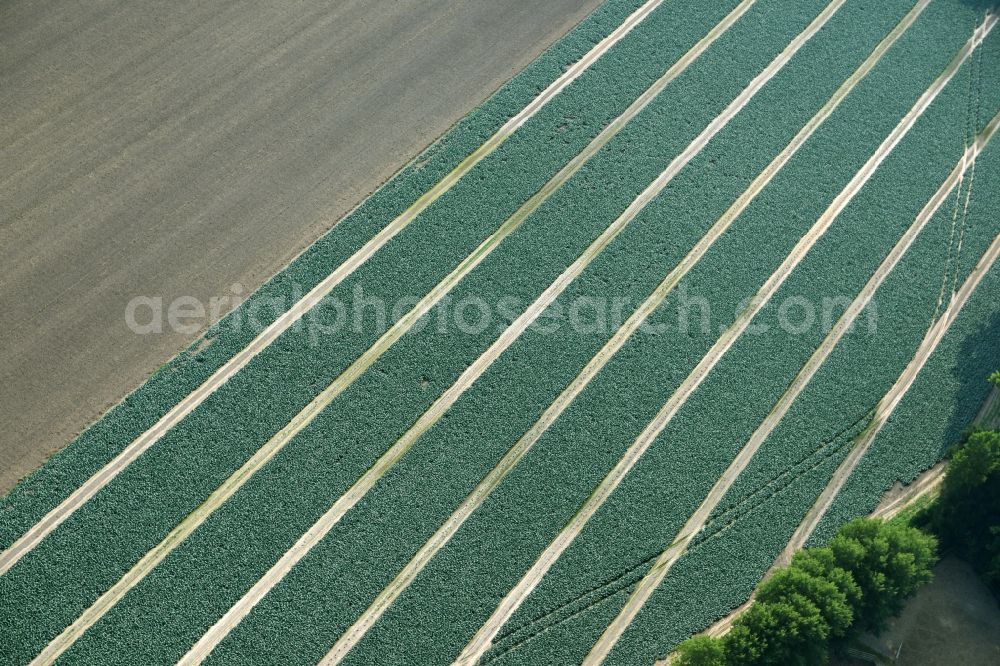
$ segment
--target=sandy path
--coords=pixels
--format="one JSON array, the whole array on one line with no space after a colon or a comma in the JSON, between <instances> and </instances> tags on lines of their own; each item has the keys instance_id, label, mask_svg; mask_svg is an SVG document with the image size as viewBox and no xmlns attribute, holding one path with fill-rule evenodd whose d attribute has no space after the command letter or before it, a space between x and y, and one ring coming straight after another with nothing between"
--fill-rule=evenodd
<instances>
[{"instance_id":1,"label":"sandy path","mask_svg":"<svg viewBox=\"0 0 1000 666\"><path fill-rule=\"evenodd\" d=\"M809 537L818 525L841 489L869 448L896 407L904 396L966 302L995 261L1000 248L999 235L936 323L929 329L916 354L895 384L878 405L872 422L855 442L849 454L837 469L829 482L792 537L779 559L779 563L784 564L791 561L792 554L804 546Z\"/></svg>"},{"instance_id":2,"label":"sandy path","mask_svg":"<svg viewBox=\"0 0 1000 666\"><path fill-rule=\"evenodd\" d=\"M935 348L982 278L1000 255L1000 236L998 236L957 294L955 299L935 326L944 329L937 332L929 331L917 353L897 382L881 401L880 405L898 404ZM778 568L788 565L796 551L802 548L843 485L863 455L863 451L849 465L847 458L837 470L821 496L809 512L814 520L805 520L764 578L768 577ZM943 480L946 468L945 464L938 464L919 477L916 481L904 488L899 497L879 505L869 516L887 520L895 516L918 499L936 490ZM704 631L705 635L720 637L728 633L736 619L746 611L754 600L753 595L748 601ZM865 431L855 444L852 453L862 447L867 449L891 414L891 410L878 412L871 428ZM656 663L665 664L670 663L669 657ZM919 365L915 372L909 372L914 365ZM896 400L892 395L902 389Z\"/></svg>"},{"instance_id":3,"label":"sandy path","mask_svg":"<svg viewBox=\"0 0 1000 666\"><path fill-rule=\"evenodd\" d=\"M519 128L641 22L661 4L662 0L650 0L535 98L531 103L509 121L488 140L429 191L422 196L346 261L258 335L250 344L221 367L204 383L175 406L155 424L130 444L117 456L75 491L0 555L0 576L12 566L151 446L288 329L429 206L446 192L478 163L497 148Z\"/></svg>"},{"instance_id":4,"label":"sandy path","mask_svg":"<svg viewBox=\"0 0 1000 666\"><path fill-rule=\"evenodd\" d=\"M634 118L752 6L756 0L745 0L666 72L506 221L326 388L190 514L159 544L148 552L133 568L46 648L42 654L61 654L221 506L374 363L529 217L540 206ZM501 336L429 409L331 508L289 553L288 558L298 561L377 481L486 369L586 267L603 250L654 195L647 191L639 199L643 204L631 208L600 236ZM203 637L188 660L205 648L204 657L271 587L261 585L256 600L244 599ZM399 226L391 235L387 229L366 246L385 242L403 227ZM519 116L507 124L511 132L527 119ZM392 224L406 225L417 213L407 217L405 213ZM481 149L466 161L473 163L487 154ZM330 279L340 274L337 283L349 274L343 265ZM440 195L447 180L425 196ZM274 585L283 576L264 577ZM314 290L299 303L311 299Z\"/></svg>"},{"instance_id":5,"label":"sandy path","mask_svg":"<svg viewBox=\"0 0 1000 666\"><path fill-rule=\"evenodd\" d=\"M329 531L384 475L487 369L565 290L664 187L708 142L696 140L686 151L673 160L666 170L562 273L428 409L303 536L262 579L209 630L183 659L181 663L200 663L211 651L242 619ZM673 66L600 135L590 146L551 181L511 219L518 224L531 213L648 104L673 80L734 24L753 4L755 0L745 0L724 19ZM432 307L431 303L412 317L412 323ZM722 123L713 132L722 130Z\"/></svg>"},{"instance_id":6,"label":"sandy path","mask_svg":"<svg viewBox=\"0 0 1000 666\"><path fill-rule=\"evenodd\" d=\"M527 597L634 465L715 364L746 328L757 311L761 309L806 252L821 232L810 241L808 235L800 241L791 255L761 289L748 307L722 336L632 445L612 471L602 480L593 493L520 581L504 598L485 624L479 629L457 659L458 664L474 664L489 650L496 635ZM822 28L843 4L843 0L834 0L758 76L744 92L760 90L785 65L804 44ZM834 216L820 218L828 227ZM842 201L841 208L850 200L848 196Z\"/></svg>"}]
</instances>

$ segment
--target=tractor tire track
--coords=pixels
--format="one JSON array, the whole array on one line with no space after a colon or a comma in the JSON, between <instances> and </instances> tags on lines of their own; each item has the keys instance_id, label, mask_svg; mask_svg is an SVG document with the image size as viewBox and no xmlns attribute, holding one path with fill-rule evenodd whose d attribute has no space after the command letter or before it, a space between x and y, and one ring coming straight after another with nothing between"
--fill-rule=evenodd
<instances>
[{"instance_id":1,"label":"tractor tire track","mask_svg":"<svg viewBox=\"0 0 1000 666\"><path fill-rule=\"evenodd\" d=\"M941 317L928 331L917 353L890 391L880 402L872 424L855 443L847 457L841 464L789 542L780 559L782 561L790 560L791 555L803 546L829 508L833 501L903 397L912 385L918 374L966 302L1000 254L1000 236L996 237L987 253L982 257L971 275L965 282Z\"/></svg>"},{"instance_id":2,"label":"tractor tire track","mask_svg":"<svg viewBox=\"0 0 1000 666\"><path fill-rule=\"evenodd\" d=\"M514 588L506 595L492 615L476 634L460 655L456 664L475 664L491 646L492 640L595 513L633 467L659 434L718 361L747 328L752 319L764 306L812 246L870 178L881 163L895 147L954 74L956 65L942 75L921 98L815 224L799 242L775 273L768 280L749 305L716 343L640 435L615 467L602 481L575 515ZM839 9L842 3L833 2L797 37L773 64L790 57ZM963 61L970 51L967 45L959 55Z\"/></svg>"},{"instance_id":3,"label":"tractor tire track","mask_svg":"<svg viewBox=\"0 0 1000 666\"><path fill-rule=\"evenodd\" d=\"M559 296L618 235L701 150L738 110L735 102L679 155L673 159L667 168L513 323L503 333L421 416L310 529L263 578L206 633L183 659L181 663L199 663L287 573L381 478L487 369ZM519 224L633 118L750 9L756 0L744 0L722 21L641 96L588 147L588 153L577 157L539 193L538 199L529 201L517 215ZM414 308L413 324L434 306L435 301ZM438 300L447 292L441 291Z\"/></svg>"}]
</instances>

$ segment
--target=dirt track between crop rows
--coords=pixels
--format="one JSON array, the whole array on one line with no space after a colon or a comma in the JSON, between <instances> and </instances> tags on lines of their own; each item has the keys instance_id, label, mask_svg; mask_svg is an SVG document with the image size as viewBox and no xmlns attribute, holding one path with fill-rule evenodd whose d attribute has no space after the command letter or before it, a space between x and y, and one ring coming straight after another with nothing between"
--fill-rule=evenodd
<instances>
[{"instance_id":1,"label":"dirt track between crop rows","mask_svg":"<svg viewBox=\"0 0 1000 666\"><path fill-rule=\"evenodd\" d=\"M747 189L726 211L691 251L668 275L573 381L546 410L541 418L515 445L383 592L337 643L328 655L328 663L335 663L355 645L362 635L375 623L385 610L416 577L431 558L451 539L471 513L476 510L509 472L527 453L541 435L563 412L643 323L662 303L689 271L791 159L799 149L875 65L893 43L915 20L927 3L923 2L897 27L801 130L779 155L758 175Z\"/></svg>"},{"instance_id":2,"label":"dirt track between crop rows","mask_svg":"<svg viewBox=\"0 0 1000 666\"><path fill-rule=\"evenodd\" d=\"M916 355L891 391L879 405L870 427L855 444L849 455L838 468L825 489L790 541L788 547L781 557L784 562L789 562L793 553L804 545L834 500L837 494L851 475L877 435L916 378L964 304L975 290L980 280L992 266L1000 252L1000 236L998 236L990 250L966 284L953 300L940 319L928 331L927 337Z\"/></svg>"},{"instance_id":3,"label":"dirt track between crop rows","mask_svg":"<svg viewBox=\"0 0 1000 666\"><path fill-rule=\"evenodd\" d=\"M891 296L937 294L941 277L912 271L928 263L934 214L967 167L946 128L960 107L966 108L966 137L980 132L978 101L949 83L988 31L942 20L944 4L916 20L932 0L903 0L875 16L862 2L818 0L815 8L742 0L752 11L715 47L707 48L728 8L704 11L674 40L678 7L668 4L534 121L522 121L603 43L660 0L635 1L598 12L553 52L472 116L489 118L453 144L445 140L279 275L314 290L262 334L223 337L163 372L3 500L2 611L16 639L0 650L10 662L96 661L110 646L138 661L239 660L251 650L266 662L293 648L298 661L333 663L419 654L428 662L506 658L596 663L617 652L669 648L662 626L699 631L745 598L694 599L681 581L690 559L663 577L704 527L722 524L729 539L742 538L741 525L716 519L715 507L749 483L771 482L757 470L773 448L791 448L776 426L798 419L809 391L827 396L834 350L891 273ZM287 332L323 294L344 294L367 276L421 296L407 313L372 334L307 348ZM820 284L856 297L835 325L785 351L778 337L751 344L743 333L797 289L816 296ZM489 337L439 339L415 326L441 299L491 292L505 283L528 308L489 326ZM589 339L576 330L548 339L523 334L555 304L595 288L646 299L630 316ZM632 336L687 284L716 287L720 274L722 321L704 323L708 338L680 337L663 346ZM716 433L732 445L719 452L699 446L709 405L730 405L729 375L747 374L741 354L774 360L745 394L747 418ZM1000 238L972 226L965 258L943 280L970 276L932 331L935 346L1000 252ZM867 419L925 333L929 312L897 326L908 351L857 408ZM568 613L582 590L602 590L622 569L635 573L619 607ZM816 497L811 494L764 555L747 561L766 571ZM873 127L848 149L838 143L859 111ZM692 616L665 621L664 590L689 605ZM802 98L782 126L773 125L773 104L784 105L789 93ZM714 542L696 555L717 571L725 548ZM743 42L761 45L739 64L723 55ZM817 57L828 76L807 91ZM714 165L746 162L737 180ZM991 152L982 163L986 193L995 163ZM835 270L842 246L855 249L851 263ZM161 617L177 618L169 637L157 631ZM963 68L973 92L983 68ZM504 181L513 162L535 168ZM730 268L747 251L763 261ZM688 217L691 224L667 228L656 222ZM788 223L771 239L769 222L780 217ZM887 225L865 224L874 210L887 217ZM406 262L434 247L435 261ZM979 209L995 209L995 200L981 194ZM688 50L702 36L705 59ZM996 95L987 92L984 107L996 113ZM690 90L705 91L703 103L685 97ZM970 175L959 245L972 192ZM257 637L284 636L269 647ZM280 506L281 520L262 520Z\"/></svg>"},{"instance_id":4,"label":"dirt track between crop rows","mask_svg":"<svg viewBox=\"0 0 1000 666\"><path fill-rule=\"evenodd\" d=\"M939 464L908 486L902 488L898 497L883 503L872 513L871 517L889 520L916 501L937 489L943 479L945 468L945 464ZM702 634L717 638L729 633L734 623L754 602L754 595L746 602L705 630ZM672 653L667 657L656 662L656 666L667 666L675 661L676 653Z\"/></svg>"},{"instance_id":5,"label":"dirt track between crop rows","mask_svg":"<svg viewBox=\"0 0 1000 666\"><path fill-rule=\"evenodd\" d=\"M948 187L914 223L869 281L865 287L800 371L788 389L713 487L703 502L681 530L674 542L658 559L647 576L636 587L622 611L590 652L586 664L602 663L645 602L662 581L672 566L687 550L689 544L703 528L718 505L764 442L784 416L862 310L866 307L876 290L895 267L899 259L934 214L952 187ZM826 214L817 224L796 248L803 254L811 247L892 151L978 45L976 39L972 39L880 147L848 187L835 200ZM979 283L977 279L963 294L967 299ZM992 264L992 258L978 274L980 279ZM947 325L942 325L937 340L947 331ZM924 362L931 349L921 349ZM775 273L786 278L791 269ZM912 373L913 378L921 366L921 362ZM788 259L797 257L795 251ZM754 300L762 300L760 295Z\"/></svg>"},{"instance_id":6,"label":"dirt track between crop rows","mask_svg":"<svg viewBox=\"0 0 1000 666\"><path fill-rule=\"evenodd\" d=\"M229 3L131 3L124 5L9 3L0 11L4 129L0 137L4 207L0 236L0 302L4 303L6 339L0 353L0 492L4 492L194 338L194 334L135 335L125 324L125 306L134 296L193 297L232 296L233 283L250 293L402 165L600 3L596 0L559 0L541 5L523 0L462 4L440 0L409 0L373 9L370 3L297 3L273 7L239 7Z\"/></svg>"},{"instance_id":7,"label":"dirt track between crop rows","mask_svg":"<svg viewBox=\"0 0 1000 666\"><path fill-rule=\"evenodd\" d=\"M528 118L591 64L613 43L616 36L625 33L645 15L638 11L633 20L626 23L588 56L580 60L557 81L506 124L484 145L386 227L266 329L200 386L172 409L40 522L0 558L0 574L5 571L140 455L191 412L299 319L427 207L508 137ZM276 436L277 441L257 457L258 467L263 464L355 377L367 366L359 361L354 373L348 372L345 380L338 383L312 405L290 426ZM220 503L239 487L235 486L220 494ZM377 349L368 356L368 365L381 353ZM658 3L654 0L647 5L651 10ZM400 335L402 329L394 328Z\"/></svg>"},{"instance_id":8,"label":"dirt track between crop rows","mask_svg":"<svg viewBox=\"0 0 1000 666\"><path fill-rule=\"evenodd\" d=\"M721 358L767 300L760 297L770 286L774 292L795 265L795 257L801 258L808 250L807 236L796 249L799 253L791 255L752 302L751 306L740 315L741 319L725 332L720 340L702 360L683 385L675 393L650 425L640 436L614 468L516 586L504 598L494 613L472 639L458 659L456 663L475 664L489 648L498 632L535 588L551 567L635 464L670 419L694 391L716 362ZM734 116L752 99L753 95L781 70L797 51L833 16L843 3L834 1L771 62L685 151L694 155ZM813 234L813 241L821 235L821 231Z\"/></svg>"}]
</instances>

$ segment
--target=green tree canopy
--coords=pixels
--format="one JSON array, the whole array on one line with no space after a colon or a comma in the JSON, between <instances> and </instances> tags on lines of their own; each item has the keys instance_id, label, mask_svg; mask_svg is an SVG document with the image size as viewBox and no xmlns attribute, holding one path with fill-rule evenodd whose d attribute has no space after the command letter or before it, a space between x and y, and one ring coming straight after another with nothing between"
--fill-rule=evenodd
<instances>
[{"instance_id":1,"label":"green tree canopy","mask_svg":"<svg viewBox=\"0 0 1000 666\"><path fill-rule=\"evenodd\" d=\"M942 486L941 495L933 514L932 521L935 530L945 544L971 563L984 574L993 585L1000 585L1000 433L989 431L979 431L973 433L963 445L956 450L948 466Z\"/></svg>"},{"instance_id":2,"label":"green tree canopy","mask_svg":"<svg viewBox=\"0 0 1000 666\"><path fill-rule=\"evenodd\" d=\"M693 637L680 644L677 650L677 658L674 663L678 666L722 666L726 664L723 642L717 639L702 635Z\"/></svg>"},{"instance_id":3,"label":"green tree canopy","mask_svg":"<svg viewBox=\"0 0 1000 666\"><path fill-rule=\"evenodd\" d=\"M743 615L736 619L729 634L720 640L702 636L687 640L678 647L678 662L681 666L808 665L826 663L831 638L845 637L850 630L880 629L889 618L900 611L904 601L931 578L931 569L936 561L936 539L911 526L868 519L858 519L843 526L828 546L807 549L796 554L789 567L779 570L758 588L756 600Z\"/></svg>"},{"instance_id":4,"label":"green tree canopy","mask_svg":"<svg viewBox=\"0 0 1000 666\"><path fill-rule=\"evenodd\" d=\"M766 602L758 600L735 622L732 630L725 638L726 663L736 666L751 665L772 665L776 666L795 665L808 666L826 662L830 628L816 604L801 594L792 593L777 601Z\"/></svg>"},{"instance_id":5,"label":"green tree canopy","mask_svg":"<svg viewBox=\"0 0 1000 666\"><path fill-rule=\"evenodd\" d=\"M757 601L764 603L774 603L796 597L803 597L816 607L827 626L826 634L831 637L839 637L844 636L852 623L853 613L847 594L835 583L825 577L827 572L823 570L809 571L799 562L778 571L758 589ZM846 574L843 569L835 568Z\"/></svg>"},{"instance_id":6,"label":"green tree canopy","mask_svg":"<svg viewBox=\"0 0 1000 666\"><path fill-rule=\"evenodd\" d=\"M831 541L829 545L838 566L850 573L860 588L861 597L855 608L855 628L881 631L889 618L900 612L904 601L932 578L931 570L936 562L936 539L911 526L861 518L846 524Z\"/></svg>"}]
</instances>

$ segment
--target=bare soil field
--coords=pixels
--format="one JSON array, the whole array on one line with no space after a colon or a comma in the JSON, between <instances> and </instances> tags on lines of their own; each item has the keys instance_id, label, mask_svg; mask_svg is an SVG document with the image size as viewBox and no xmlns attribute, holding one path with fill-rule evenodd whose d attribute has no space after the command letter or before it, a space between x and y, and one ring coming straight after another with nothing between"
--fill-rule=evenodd
<instances>
[{"instance_id":1,"label":"bare soil field","mask_svg":"<svg viewBox=\"0 0 1000 666\"><path fill-rule=\"evenodd\" d=\"M408 0L373 4L354 0L329 5L313 1L243 6L221 0L200 3L108 2L80 4L60 0L46 3L12 2L0 7L0 157L0 295L5 333L0 359L0 494L5 492L206 329L139 336L126 326L125 309L132 297L228 298L227 305L249 294L413 157L596 7L599 0L456 2L452 0Z\"/></svg>"}]
</instances>

